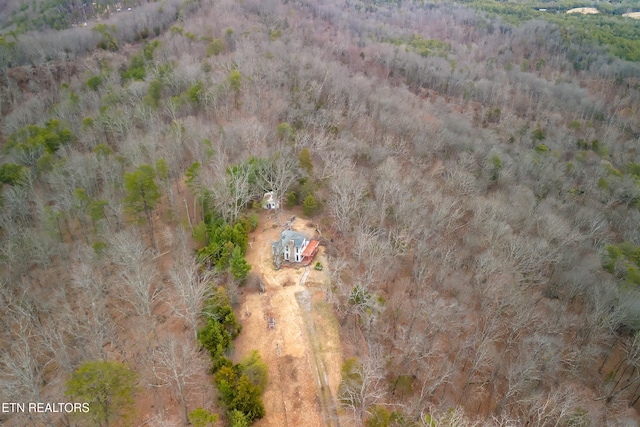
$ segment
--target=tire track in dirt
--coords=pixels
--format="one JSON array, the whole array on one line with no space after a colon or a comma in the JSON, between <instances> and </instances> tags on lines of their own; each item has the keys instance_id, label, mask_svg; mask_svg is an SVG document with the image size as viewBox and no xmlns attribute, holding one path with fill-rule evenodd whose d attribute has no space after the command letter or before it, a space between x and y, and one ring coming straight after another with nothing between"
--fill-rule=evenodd
<instances>
[{"instance_id":1,"label":"tire track in dirt","mask_svg":"<svg viewBox=\"0 0 640 427\"><path fill-rule=\"evenodd\" d=\"M281 385L283 382L283 368L280 360L282 353L282 349L280 345L282 338L280 331L277 330L272 332L278 337L275 341L275 361L277 368L278 376L278 380ZM263 317L266 322L269 322L270 316L273 316L273 309L271 303L271 296L262 299L264 316ZM287 401L285 395L284 388L280 387L283 416L284 422L283 427L288 427L289 425L287 414Z\"/></svg>"},{"instance_id":2,"label":"tire track in dirt","mask_svg":"<svg viewBox=\"0 0 640 427\"><path fill-rule=\"evenodd\" d=\"M311 315L311 296L306 288L294 294L301 308L313 357L314 373L316 377L317 385L324 421L326 426L335 427L339 427L339 420L336 407L331 391L327 374L327 370L321 355L320 345L317 338L314 321ZM302 280L306 280L305 275ZM308 266L306 274L308 275Z\"/></svg>"}]
</instances>

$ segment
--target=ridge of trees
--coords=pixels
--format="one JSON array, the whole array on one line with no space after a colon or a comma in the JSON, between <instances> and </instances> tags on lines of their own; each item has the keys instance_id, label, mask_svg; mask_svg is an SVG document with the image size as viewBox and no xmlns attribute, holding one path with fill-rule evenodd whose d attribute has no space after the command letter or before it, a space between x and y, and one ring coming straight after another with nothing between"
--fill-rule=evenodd
<instances>
[{"instance_id":1,"label":"ridge of trees","mask_svg":"<svg viewBox=\"0 0 640 427\"><path fill-rule=\"evenodd\" d=\"M66 53L55 40L72 33L5 38L0 56L38 64L67 55L78 60L80 72L56 77L56 67L35 67L26 80L5 67L0 87L3 139L30 125L43 130L54 119L74 137L49 154L45 142L35 144L49 161L26 167L11 149L0 161L3 182L0 227L1 322L0 394L41 401L59 395L64 382L84 361L125 360L144 380L146 394L170 387L182 419L203 393L211 417L217 410L198 372L206 372L195 349L202 304L223 283L231 302L246 267L241 256L251 218L245 210L274 189L282 202L313 209L328 243L326 296L339 319L346 359L356 358L343 408L355 424L442 423L465 425L542 425L620 424L636 416L640 387L637 350L639 299L636 282L639 210L637 65L617 59L587 42L571 46L558 26L536 20L513 26L459 4L388 3L293 1L201 2L200 15L184 15L172 31L160 34L158 46L144 63L144 80L121 78L132 62L122 47L145 27L109 29L120 49L97 51L93 57L81 58L82 47L94 49L102 35L88 30L87 39ZM155 253L148 229L127 216L125 176L150 166L160 198L150 214L163 225L155 229ZM209 258L217 257L230 241L218 271L195 264L184 231L193 229L204 247L220 237ZM211 347L224 356L232 329L211 326ZM449 45L436 54L408 46L415 33L421 41L439 40ZM235 410L226 415L238 425L247 424L246 413ZM2 414L7 425L25 425L25 417ZM184 334L168 333L166 323L184 322ZM244 380L245 400L251 402L256 390ZM194 198L180 186L185 170ZM154 412L151 423L162 425L162 415ZM385 41L402 40L408 49ZM219 367L232 367L220 356ZM168 274L156 274L169 263ZM357 385L368 384L358 396Z\"/></svg>"},{"instance_id":2,"label":"ridge of trees","mask_svg":"<svg viewBox=\"0 0 640 427\"><path fill-rule=\"evenodd\" d=\"M563 1L562 6L554 6L549 4L536 2L526 3L517 3L475 2L473 5L481 10L498 15L507 22L516 26L530 20L544 20L558 25L561 29L564 41L568 45L580 45L592 43L598 43L607 47L611 54L626 60L638 62L640 58L640 32L634 20L621 17L623 6L617 11L608 8L604 5L596 5L601 13L594 15L566 14L567 10L576 7L584 7L582 3L565 4Z\"/></svg>"}]
</instances>

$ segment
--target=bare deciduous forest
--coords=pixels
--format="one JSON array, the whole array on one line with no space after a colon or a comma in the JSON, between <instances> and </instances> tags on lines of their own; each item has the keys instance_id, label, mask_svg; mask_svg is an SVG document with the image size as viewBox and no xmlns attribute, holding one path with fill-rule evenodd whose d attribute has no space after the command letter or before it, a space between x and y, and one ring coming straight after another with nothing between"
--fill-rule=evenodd
<instances>
[{"instance_id":1,"label":"bare deciduous forest","mask_svg":"<svg viewBox=\"0 0 640 427\"><path fill-rule=\"evenodd\" d=\"M281 211L297 215L320 232L327 259L325 292L339 326L343 359L341 387L331 391L341 426L638 426L640 414L640 64L630 61L638 51L637 22L618 16L634 7L602 7L606 17L542 15L516 21L497 6L442 2L363 0L185 0L105 2L8 2L1 7L0 54L0 402L59 402L96 400L88 414L0 412L2 425L137 425L258 426L268 409L259 399L267 381L259 354L233 365L233 339L242 332L243 295L260 291L243 256L259 227L282 227L287 219ZM274 193L281 204L266 223L256 224L264 192ZM622 29L607 39L606 24L618 19ZM91 394L101 385L109 396L106 402ZM96 378L118 378L117 385L100 383Z\"/></svg>"}]
</instances>

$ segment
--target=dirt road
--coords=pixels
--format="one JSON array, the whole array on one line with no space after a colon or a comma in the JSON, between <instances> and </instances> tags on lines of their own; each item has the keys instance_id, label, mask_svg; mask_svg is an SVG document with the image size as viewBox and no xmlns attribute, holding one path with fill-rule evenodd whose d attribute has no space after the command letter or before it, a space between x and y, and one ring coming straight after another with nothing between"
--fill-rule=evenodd
<instances>
[{"instance_id":1,"label":"dirt road","mask_svg":"<svg viewBox=\"0 0 640 427\"><path fill-rule=\"evenodd\" d=\"M258 230L250 235L251 245L246 254L247 260L252 266L251 274L257 275L266 287L263 295L256 289L245 290L239 316L243 325L242 333L235 343L235 363L253 350L257 350L269 367L269 381L263 397L266 411L266 417L255 423L256 427L338 426L335 402L336 393L340 380L340 371L342 362L337 323L328 304L324 301L325 273L310 268L304 284L300 283L306 269L283 268L278 271L274 270L271 254L271 243L277 240L282 227L272 227L273 221L263 212ZM306 221L299 219L293 223L293 229L313 238L315 228L307 226ZM322 247L315 259L326 265ZM273 319L273 330L269 326L269 319ZM285 211L280 218L289 218Z\"/></svg>"}]
</instances>

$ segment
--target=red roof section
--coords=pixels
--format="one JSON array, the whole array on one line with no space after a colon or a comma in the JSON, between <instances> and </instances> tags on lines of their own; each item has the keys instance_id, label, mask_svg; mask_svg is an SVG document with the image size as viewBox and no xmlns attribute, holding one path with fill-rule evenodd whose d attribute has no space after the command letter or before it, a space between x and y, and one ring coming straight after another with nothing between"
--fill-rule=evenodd
<instances>
[{"instance_id":1,"label":"red roof section","mask_svg":"<svg viewBox=\"0 0 640 427\"><path fill-rule=\"evenodd\" d=\"M306 247L302 253L302 257L307 258L305 257L310 257L314 256L319 244L319 241L315 240L311 240Z\"/></svg>"}]
</instances>

